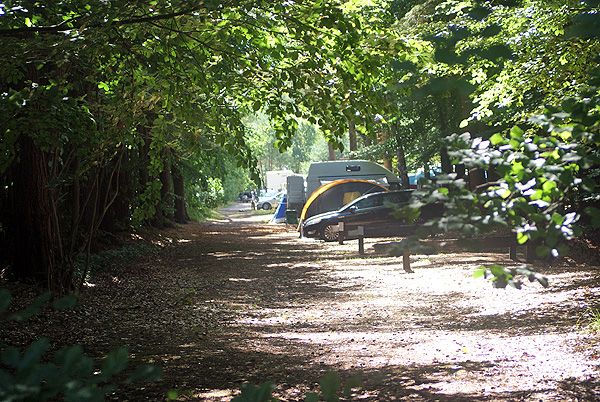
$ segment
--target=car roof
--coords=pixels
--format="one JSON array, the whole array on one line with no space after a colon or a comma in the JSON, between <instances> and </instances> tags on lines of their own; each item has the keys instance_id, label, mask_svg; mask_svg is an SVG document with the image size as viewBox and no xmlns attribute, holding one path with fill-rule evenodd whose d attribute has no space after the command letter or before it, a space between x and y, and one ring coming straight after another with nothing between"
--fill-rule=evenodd
<instances>
[{"instance_id":1,"label":"car roof","mask_svg":"<svg viewBox=\"0 0 600 402\"><path fill-rule=\"evenodd\" d=\"M349 203L343 206L340 210L346 209L348 206L353 205L365 199L374 197L391 198L395 195L402 194L409 194L414 191L410 189L407 190L405 189L403 190L385 191L366 194L359 197L355 199Z\"/></svg>"},{"instance_id":2,"label":"car roof","mask_svg":"<svg viewBox=\"0 0 600 402\"><path fill-rule=\"evenodd\" d=\"M366 194L354 200L354 201L371 197L382 196L384 196L389 195L390 197L396 194L412 193L414 191L411 189L407 189L409 190L403 189L405 190L384 191Z\"/></svg>"}]
</instances>

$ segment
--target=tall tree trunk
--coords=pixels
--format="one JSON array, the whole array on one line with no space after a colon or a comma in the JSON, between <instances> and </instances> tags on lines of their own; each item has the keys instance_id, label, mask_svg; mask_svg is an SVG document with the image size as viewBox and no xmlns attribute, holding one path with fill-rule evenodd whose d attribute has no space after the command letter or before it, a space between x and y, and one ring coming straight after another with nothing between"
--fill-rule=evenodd
<instances>
[{"instance_id":1,"label":"tall tree trunk","mask_svg":"<svg viewBox=\"0 0 600 402\"><path fill-rule=\"evenodd\" d=\"M431 172L429 163L425 162L423 167L424 171L424 177L427 179L431 179Z\"/></svg>"},{"instance_id":2,"label":"tall tree trunk","mask_svg":"<svg viewBox=\"0 0 600 402\"><path fill-rule=\"evenodd\" d=\"M448 108L448 101L445 95L438 99L436 103L438 114L438 121L442 142L450 133L450 126ZM453 169L446 145L442 145L440 152L441 164L442 172L448 174L453 172Z\"/></svg>"},{"instance_id":3,"label":"tall tree trunk","mask_svg":"<svg viewBox=\"0 0 600 402\"><path fill-rule=\"evenodd\" d=\"M117 177L113 179L112 188L106 190L117 193L114 196L114 200L107 210L102 221L102 229L111 232L121 231L127 227L127 223L130 217L130 207L133 195L132 182L130 171L130 160L128 151L124 151L121 163L121 167L117 173ZM106 207L101 205L101 208Z\"/></svg>"},{"instance_id":4,"label":"tall tree trunk","mask_svg":"<svg viewBox=\"0 0 600 402\"><path fill-rule=\"evenodd\" d=\"M185 189L183 176L181 170L176 162L177 161L173 161L171 168L171 174L173 182L174 202L174 216L175 222L182 224L187 223L188 218L186 206L185 201Z\"/></svg>"},{"instance_id":5,"label":"tall tree trunk","mask_svg":"<svg viewBox=\"0 0 600 402\"><path fill-rule=\"evenodd\" d=\"M11 254L11 260L14 274L19 279L46 285L51 290L62 294L71 287L70 278L61 274L60 255L62 254L58 240L58 221L54 215L52 195L49 186L47 155L36 146L30 137L22 135L19 141L19 160L12 168L13 187L10 201L11 219L7 228L12 241Z\"/></svg>"},{"instance_id":6,"label":"tall tree trunk","mask_svg":"<svg viewBox=\"0 0 600 402\"><path fill-rule=\"evenodd\" d=\"M397 162L398 174L401 181L401 185L404 190L410 188L409 178L408 173L406 162L404 147L403 148L402 142L398 142L397 151L396 150Z\"/></svg>"},{"instance_id":7,"label":"tall tree trunk","mask_svg":"<svg viewBox=\"0 0 600 402\"><path fill-rule=\"evenodd\" d=\"M371 146L373 143L372 139L366 135L359 133L360 137L363 141L365 147Z\"/></svg>"},{"instance_id":8,"label":"tall tree trunk","mask_svg":"<svg viewBox=\"0 0 600 402\"><path fill-rule=\"evenodd\" d=\"M171 170L171 162L167 156L164 156L163 159L164 167L160 175L161 187L161 204L164 210L163 212L165 217L169 219L173 219L173 212L171 211L171 207L173 204L173 199L172 194L173 194Z\"/></svg>"},{"instance_id":9,"label":"tall tree trunk","mask_svg":"<svg viewBox=\"0 0 600 402\"><path fill-rule=\"evenodd\" d=\"M336 158L335 149L334 150L333 144L329 143L328 144L328 160L332 161L337 159Z\"/></svg>"},{"instance_id":10,"label":"tall tree trunk","mask_svg":"<svg viewBox=\"0 0 600 402\"><path fill-rule=\"evenodd\" d=\"M379 132L378 139L378 143L381 144L385 144L389 139L390 134L388 130L384 128ZM390 171L393 170L392 163L392 161L390 155L385 151L382 157L383 161L383 166Z\"/></svg>"},{"instance_id":11,"label":"tall tree trunk","mask_svg":"<svg viewBox=\"0 0 600 402\"><path fill-rule=\"evenodd\" d=\"M397 164L398 176L401 182L401 186L404 190L410 188L407 165L406 160L405 150L403 144L403 138L401 138L400 131L396 123L391 125L390 129L396 141L397 146L396 151Z\"/></svg>"},{"instance_id":12,"label":"tall tree trunk","mask_svg":"<svg viewBox=\"0 0 600 402\"><path fill-rule=\"evenodd\" d=\"M349 125L349 150L352 151L357 151L357 135L356 128L354 120L351 117L348 121Z\"/></svg>"},{"instance_id":13,"label":"tall tree trunk","mask_svg":"<svg viewBox=\"0 0 600 402\"><path fill-rule=\"evenodd\" d=\"M469 170L468 174L469 188L472 191L476 190L478 186L479 186L485 183L485 178L484 169L474 168Z\"/></svg>"},{"instance_id":14,"label":"tall tree trunk","mask_svg":"<svg viewBox=\"0 0 600 402\"><path fill-rule=\"evenodd\" d=\"M172 190L171 188L172 184L170 169L170 164L168 159L164 153L162 157L163 161L163 168L159 175L158 179L161 184L160 193L160 197L155 206L155 213L152 221L152 225L160 228L170 225L169 219L172 219L171 213L167 209L166 207L170 207L173 203L171 198Z\"/></svg>"}]
</instances>

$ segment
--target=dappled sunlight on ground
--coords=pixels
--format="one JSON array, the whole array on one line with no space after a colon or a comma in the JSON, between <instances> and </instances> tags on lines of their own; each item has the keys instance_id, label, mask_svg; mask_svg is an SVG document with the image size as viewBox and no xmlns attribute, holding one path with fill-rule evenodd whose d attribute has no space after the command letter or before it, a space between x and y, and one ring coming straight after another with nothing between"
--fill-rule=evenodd
<instances>
[{"instance_id":1,"label":"dappled sunlight on ground","mask_svg":"<svg viewBox=\"0 0 600 402\"><path fill-rule=\"evenodd\" d=\"M587 330L586 313L600 306L600 272L598 267L536 264L550 279L549 289L527 282L522 290L492 288L488 281L473 278L473 272L480 264L514 264L505 253L450 252L443 254L410 256L414 274L403 271L401 259L374 253L372 246L378 239L368 239L364 257L358 254L356 241L342 245L299 238L293 226L260 224L265 216L234 206L224 212L224 219L172 228L148 240L162 243L159 253L128 267L101 274L82 298L82 315L53 320L63 328L54 342L79 343L101 355L113 344L128 344L136 362L151 362L164 368L164 379L143 389L148 400L162 399L166 390L176 389L180 400L229 401L243 382L260 383L269 380L277 385L276 396L289 401L301 400L305 391L315 389L320 376L330 369L339 372L344 379L359 374L363 385L354 395L356 399L372 401L487 400L593 400L600 396L598 382L600 350L597 336ZM139 390L125 390L114 398L136 400ZM93 317L95 327L90 328L85 317Z\"/></svg>"}]
</instances>

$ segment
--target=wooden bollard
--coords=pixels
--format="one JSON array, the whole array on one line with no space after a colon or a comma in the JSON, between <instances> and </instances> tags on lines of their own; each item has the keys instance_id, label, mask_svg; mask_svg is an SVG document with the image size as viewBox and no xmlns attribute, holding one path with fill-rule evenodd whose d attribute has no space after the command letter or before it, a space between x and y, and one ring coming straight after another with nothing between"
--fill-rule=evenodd
<instances>
[{"instance_id":1,"label":"wooden bollard","mask_svg":"<svg viewBox=\"0 0 600 402\"><path fill-rule=\"evenodd\" d=\"M412 273L415 272L411 269L410 264L410 251L408 250L404 250L403 253L403 269L408 273Z\"/></svg>"}]
</instances>

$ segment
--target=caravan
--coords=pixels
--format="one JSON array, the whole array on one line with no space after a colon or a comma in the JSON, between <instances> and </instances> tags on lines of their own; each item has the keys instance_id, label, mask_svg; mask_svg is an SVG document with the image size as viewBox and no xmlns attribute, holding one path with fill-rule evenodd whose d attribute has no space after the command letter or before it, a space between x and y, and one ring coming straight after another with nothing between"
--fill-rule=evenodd
<instances>
[{"instance_id":1,"label":"caravan","mask_svg":"<svg viewBox=\"0 0 600 402\"><path fill-rule=\"evenodd\" d=\"M400 187L400 182L397 176L384 167L372 161L360 160L338 160L340 161L317 162L310 165L306 181L306 199L318 188L323 185L335 180L348 179L369 180L393 190Z\"/></svg>"},{"instance_id":2,"label":"caravan","mask_svg":"<svg viewBox=\"0 0 600 402\"><path fill-rule=\"evenodd\" d=\"M318 205L319 212L336 210L346 203L366 193L373 191L373 185L377 185L381 191L400 188L400 182L397 176L387 169L374 162L363 160L337 160L339 161L315 162L310 165L306 179L306 185L300 176L289 176L287 185L288 193L288 208L298 211L302 211L304 216L310 211L303 211L307 206L307 200L314 201L308 204ZM324 196L323 200L327 197L327 202L313 199L316 191L326 185L337 181L356 182L363 182L363 187L360 191L355 189L348 194L342 194L341 198L337 197ZM334 189L336 193L348 186L347 184Z\"/></svg>"}]
</instances>

